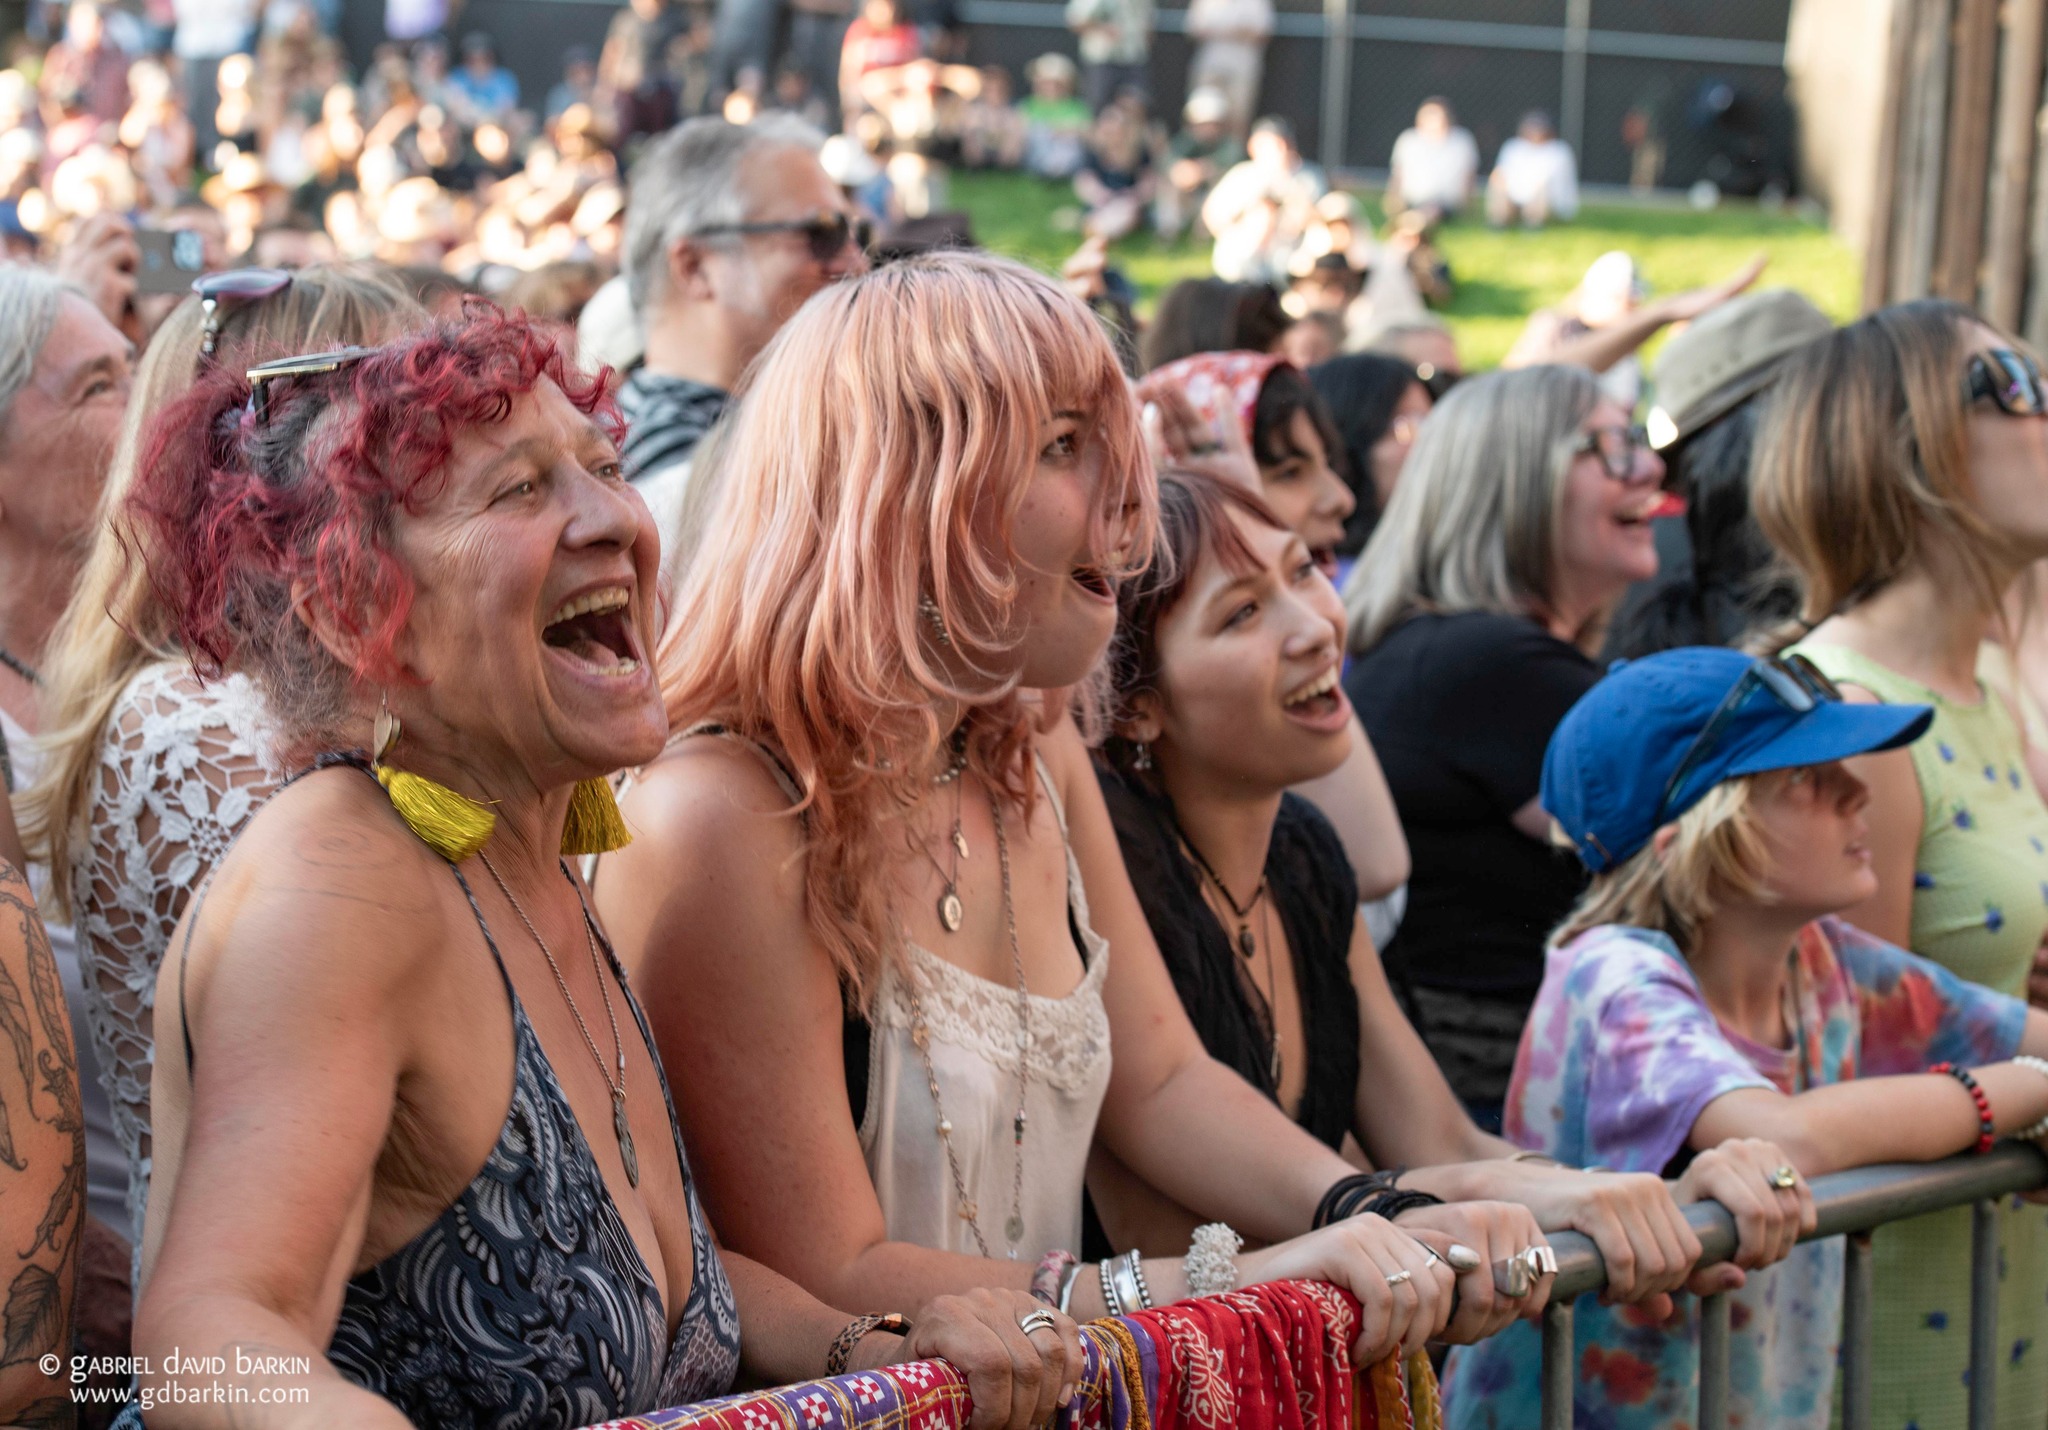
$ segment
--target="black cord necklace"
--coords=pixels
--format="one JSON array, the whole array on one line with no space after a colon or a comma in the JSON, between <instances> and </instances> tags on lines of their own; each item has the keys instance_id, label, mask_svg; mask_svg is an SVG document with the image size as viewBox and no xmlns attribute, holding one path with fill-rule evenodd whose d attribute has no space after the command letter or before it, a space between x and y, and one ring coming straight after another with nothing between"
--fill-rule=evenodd
<instances>
[{"instance_id":1,"label":"black cord necklace","mask_svg":"<svg viewBox=\"0 0 2048 1430\"><path fill-rule=\"evenodd\" d=\"M1250 926L1250 920L1268 894L1268 881L1262 872L1259 883L1249 900L1241 904L1175 818L1174 829L1181 843L1210 882L1220 894L1237 920L1236 943L1240 955L1249 962L1255 955L1258 947Z\"/></svg>"},{"instance_id":2,"label":"black cord necklace","mask_svg":"<svg viewBox=\"0 0 2048 1430\"><path fill-rule=\"evenodd\" d=\"M4 647L0 645L0 663L33 686L39 687L43 684L40 674L32 667Z\"/></svg>"}]
</instances>

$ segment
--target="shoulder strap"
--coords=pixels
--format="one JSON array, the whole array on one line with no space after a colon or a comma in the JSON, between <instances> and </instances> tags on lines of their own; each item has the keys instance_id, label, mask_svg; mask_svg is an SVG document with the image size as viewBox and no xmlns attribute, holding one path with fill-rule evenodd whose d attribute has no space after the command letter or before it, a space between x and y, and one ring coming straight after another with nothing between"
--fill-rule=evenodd
<instances>
[{"instance_id":1,"label":"shoulder strap","mask_svg":"<svg viewBox=\"0 0 2048 1430\"><path fill-rule=\"evenodd\" d=\"M751 750L767 764L778 785L793 804L800 803L804 797L801 782L776 751L766 744L716 722L705 722L688 728L676 737L676 742L698 736L709 736L727 740Z\"/></svg>"}]
</instances>

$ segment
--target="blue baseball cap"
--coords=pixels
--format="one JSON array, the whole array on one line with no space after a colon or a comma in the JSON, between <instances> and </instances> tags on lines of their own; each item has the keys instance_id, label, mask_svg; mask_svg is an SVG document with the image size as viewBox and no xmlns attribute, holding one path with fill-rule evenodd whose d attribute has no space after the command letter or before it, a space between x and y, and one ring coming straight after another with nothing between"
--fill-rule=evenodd
<instances>
[{"instance_id":1,"label":"blue baseball cap","mask_svg":"<svg viewBox=\"0 0 2048 1430\"><path fill-rule=\"evenodd\" d=\"M1759 659L1721 647L1685 647L1616 665L1570 709L1549 743L1542 772L1540 805L1564 829L1583 863L1595 873L1621 865L1644 847L1661 824L1673 821L1727 779L1773 770L1819 764L1904 745L1924 734L1934 714L1929 706L1842 703L1824 677L1800 660Z\"/></svg>"}]
</instances>

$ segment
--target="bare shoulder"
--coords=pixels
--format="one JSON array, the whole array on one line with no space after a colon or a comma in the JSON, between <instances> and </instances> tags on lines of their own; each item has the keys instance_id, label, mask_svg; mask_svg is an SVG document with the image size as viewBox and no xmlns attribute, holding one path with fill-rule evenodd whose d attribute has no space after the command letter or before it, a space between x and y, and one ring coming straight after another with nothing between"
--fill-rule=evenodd
<instances>
[{"instance_id":1,"label":"bare shoulder","mask_svg":"<svg viewBox=\"0 0 2048 1430\"><path fill-rule=\"evenodd\" d=\"M1098 791L1091 753L1072 718L1062 717L1035 734L1033 743L1036 754L1043 761L1064 804L1071 811L1078 799L1085 801L1088 795Z\"/></svg>"},{"instance_id":2,"label":"bare shoulder","mask_svg":"<svg viewBox=\"0 0 2048 1430\"><path fill-rule=\"evenodd\" d=\"M802 825L772 765L762 752L737 740L706 737L679 742L646 768L622 799L622 810L635 836L634 843L606 858L626 869L638 864L649 874L652 860L669 867L684 859L722 864L753 861L766 854L792 855L801 851Z\"/></svg>"}]
</instances>

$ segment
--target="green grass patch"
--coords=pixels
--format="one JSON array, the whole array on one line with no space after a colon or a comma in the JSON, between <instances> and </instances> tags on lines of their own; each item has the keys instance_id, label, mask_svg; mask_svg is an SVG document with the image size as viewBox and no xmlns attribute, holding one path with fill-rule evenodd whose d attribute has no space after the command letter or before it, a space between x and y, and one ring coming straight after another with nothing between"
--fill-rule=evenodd
<instances>
[{"instance_id":1,"label":"green grass patch","mask_svg":"<svg viewBox=\"0 0 2048 1430\"><path fill-rule=\"evenodd\" d=\"M1761 251L1771 258L1761 284L1800 290L1839 322L1856 315L1861 276L1857 255L1821 224L1791 213L1769 214L1749 204L1728 203L1711 212L1646 205L1590 205L1574 221L1539 232L1494 232L1475 220L1446 225L1438 240L1457 280L1454 302L1441 314L1456 333L1466 360L1474 369L1496 365L1515 340L1528 313L1564 296L1598 255L1616 247L1634 254L1655 292L1677 291L1719 281ZM952 202L972 214L977 238L986 247L1054 271L1078 244L1076 204L1068 187L1017 175L957 173L952 177ZM1116 246L1114 257L1139 290L1144 307L1175 281L1209 273L1207 243L1164 244L1146 233ZM1378 194L1364 194L1368 212L1379 214Z\"/></svg>"}]
</instances>

